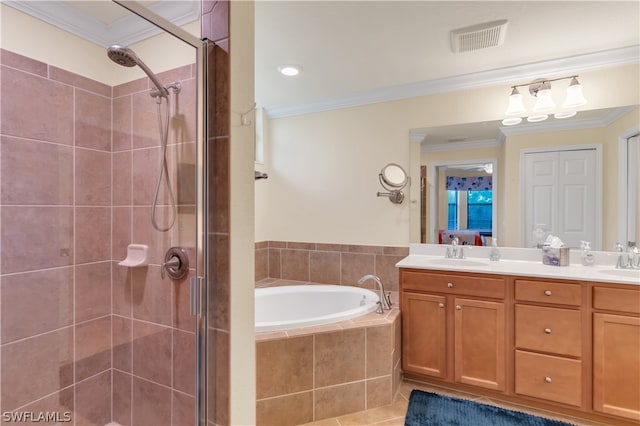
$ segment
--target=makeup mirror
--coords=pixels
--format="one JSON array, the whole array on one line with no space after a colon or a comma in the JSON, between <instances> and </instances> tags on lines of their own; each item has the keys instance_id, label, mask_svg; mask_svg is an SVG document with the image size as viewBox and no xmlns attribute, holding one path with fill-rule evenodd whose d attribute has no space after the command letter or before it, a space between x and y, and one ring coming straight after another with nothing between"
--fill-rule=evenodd
<instances>
[{"instance_id":1,"label":"makeup mirror","mask_svg":"<svg viewBox=\"0 0 640 426\"><path fill-rule=\"evenodd\" d=\"M384 187L388 186L394 188L400 189L405 187L407 183L408 179L407 173L405 171L402 167L394 163L390 163L383 167L380 173L380 178L383 183Z\"/></svg>"}]
</instances>

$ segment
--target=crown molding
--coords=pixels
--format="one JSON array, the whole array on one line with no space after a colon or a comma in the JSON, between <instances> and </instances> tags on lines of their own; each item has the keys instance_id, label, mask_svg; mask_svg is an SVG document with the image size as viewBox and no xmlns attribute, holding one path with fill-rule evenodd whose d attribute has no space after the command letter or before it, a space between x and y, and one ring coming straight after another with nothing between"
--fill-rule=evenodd
<instances>
[{"instance_id":1,"label":"crown molding","mask_svg":"<svg viewBox=\"0 0 640 426\"><path fill-rule=\"evenodd\" d=\"M582 129L606 127L635 108L634 106L613 108L604 116L597 118L574 118L563 120L553 120L548 122L530 123L512 126L501 126L499 129L501 134L505 136L542 133Z\"/></svg>"},{"instance_id":2,"label":"crown molding","mask_svg":"<svg viewBox=\"0 0 640 426\"><path fill-rule=\"evenodd\" d=\"M561 75L572 74L606 68L640 63L640 44L627 47L533 63L468 74L401 85L393 86L341 96L300 103L278 106L264 107L269 118L278 118L359 106L375 103L392 101L449 92L500 85L509 85L535 79L542 75L548 78L552 78Z\"/></svg>"},{"instance_id":3,"label":"crown molding","mask_svg":"<svg viewBox=\"0 0 640 426\"><path fill-rule=\"evenodd\" d=\"M433 145L426 144L421 144L421 152L431 152L448 151L465 150L479 148L495 147L500 146L504 139L504 137L499 137L496 139L479 140L456 142Z\"/></svg>"},{"instance_id":4,"label":"crown molding","mask_svg":"<svg viewBox=\"0 0 640 426\"><path fill-rule=\"evenodd\" d=\"M107 47L114 44L129 45L162 33L162 30L133 14L128 14L110 24L106 24L87 14L69 5L64 1L24 1L10 0L3 3L18 10L103 47ZM200 18L200 1L173 1L167 2L159 1L147 6L150 10L179 26L192 22Z\"/></svg>"}]
</instances>

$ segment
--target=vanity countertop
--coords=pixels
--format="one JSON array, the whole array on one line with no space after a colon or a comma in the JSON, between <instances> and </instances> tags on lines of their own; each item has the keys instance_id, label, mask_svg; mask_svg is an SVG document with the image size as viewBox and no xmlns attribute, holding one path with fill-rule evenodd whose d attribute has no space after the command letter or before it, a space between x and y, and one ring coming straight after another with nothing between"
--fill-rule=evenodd
<instances>
[{"instance_id":1,"label":"vanity countertop","mask_svg":"<svg viewBox=\"0 0 640 426\"><path fill-rule=\"evenodd\" d=\"M493 274L586 281L606 282L624 284L640 285L640 269L618 269L614 267L617 253L609 252L593 252L596 260L593 266L583 266L580 262L580 255L579 250L572 250L570 266L559 266L543 265L541 258L541 250L535 249L507 248L500 248L501 260L497 261L489 261L489 255L490 247L465 247L465 259L445 259L444 254L447 246L432 244L411 244L409 255L396 264L397 268L409 268Z\"/></svg>"}]
</instances>

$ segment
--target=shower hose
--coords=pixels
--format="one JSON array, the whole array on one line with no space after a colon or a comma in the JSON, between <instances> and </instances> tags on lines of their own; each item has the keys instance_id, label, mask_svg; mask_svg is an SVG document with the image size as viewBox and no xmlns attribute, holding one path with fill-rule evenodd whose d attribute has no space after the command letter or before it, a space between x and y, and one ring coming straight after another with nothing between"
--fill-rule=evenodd
<instances>
[{"instance_id":1,"label":"shower hose","mask_svg":"<svg viewBox=\"0 0 640 426\"><path fill-rule=\"evenodd\" d=\"M162 156L160 166L152 207L151 216L151 221L154 228L161 232L166 232L173 228L177 214L175 199L170 180L167 162L167 148L169 127L170 107L169 95L166 96L159 96L156 101L157 105L157 111L159 130L161 141ZM171 209L170 216L167 227L163 227L158 224L157 216L156 212L160 190L162 184L163 176L166 177L165 181L168 192L170 205ZM163 124L161 108L163 98L166 99L165 119Z\"/></svg>"}]
</instances>

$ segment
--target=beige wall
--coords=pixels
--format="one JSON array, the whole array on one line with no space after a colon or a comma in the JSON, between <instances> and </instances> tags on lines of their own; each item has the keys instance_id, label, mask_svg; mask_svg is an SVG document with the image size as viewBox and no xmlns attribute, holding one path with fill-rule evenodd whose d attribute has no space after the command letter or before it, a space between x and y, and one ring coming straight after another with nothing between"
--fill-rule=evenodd
<instances>
[{"instance_id":1,"label":"beige wall","mask_svg":"<svg viewBox=\"0 0 640 426\"><path fill-rule=\"evenodd\" d=\"M145 76L144 72L138 67L128 68L117 65L108 59L105 48L85 40L3 4L0 4L0 47L87 77L111 86L121 84ZM164 33L130 46L154 73L158 73L193 63L195 59L195 49L189 46L170 35ZM182 27L200 39L200 22L196 21ZM172 52L167 56L165 52Z\"/></svg>"},{"instance_id":2,"label":"beige wall","mask_svg":"<svg viewBox=\"0 0 640 426\"><path fill-rule=\"evenodd\" d=\"M230 300L230 377L231 381L230 394L230 425L254 425L256 413L254 315L254 188L253 169L254 147L254 126L241 126L236 111L246 111L254 102L254 33L254 3L248 1L236 2L230 2L230 39L233 47L230 56L230 109L231 113L230 148L230 276L231 283Z\"/></svg>"},{"instance_id":3,"label":"beige wall","mask_svg":"<svg viewBox=\"0 0 640 426\"><path fill-rule=\"evenodd\" d=\"M415 187L402 205L393 205L387 199L376 197L376 192L381 191L377 174L386 163L395 162L412 171L414 184L419 182L410 158L409 129L502 119L508 90L505 85L415 98L270 120L264 139L264 163L260 169L269 173L269 180L256 182L256 213L261 218L257 221L256 241L274 240L384 245L407 245L414 237L410 236L410 217L418 204ZM632 65L580 74L591 109L637 104L639 66ZM610 81L619 81L618 87L630 87L622 93L611 89ZM458 151L454 154L441 154L452 160L470 154ZM511 232L508 226L500 234ZM502 154L498 152L499 163Z\"/></svg>"}]
</instances>

